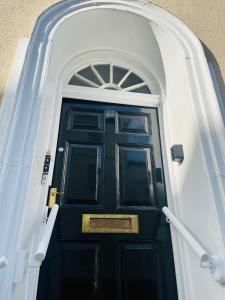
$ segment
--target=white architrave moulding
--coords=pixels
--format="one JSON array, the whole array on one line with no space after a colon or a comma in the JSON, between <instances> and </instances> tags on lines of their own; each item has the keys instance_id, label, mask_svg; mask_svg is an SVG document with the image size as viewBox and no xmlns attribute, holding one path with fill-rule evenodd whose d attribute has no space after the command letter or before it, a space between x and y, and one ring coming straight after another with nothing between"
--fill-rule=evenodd
<instances>
[{"instance_id":1,"label":"white architrave moulding","mask_svg":"<svg viewBox=\"0 0 225 300\"><path fill-rule=\"evenodd\" d=\"M81 87L68 86L64 86L62 92L64 97L75 99L94 101L103 102L109 102L121 104L137 105L137 98L140 103L139 106L154 107L159 107L160 103L160 96L156 95L136 93L130 93L122 91L117 91L101 89L97 89Z\"/></svg>"},{"instance_id":2,"label":"white architrave moulding","mask_svg":"<svg viewBox=\"0 0 225 300\"><path fill-rule=\"evenodd\" d=\"M51 181L62 97L70 97L73 93L72 89L64 86L64 79L73 70L64 62L57 71L57 80L52 82L48 76L56 34L62 26L74 16L99 11L103 9L120 13L125 12L148 21L159 47L167 77L166 89L162 79L157 81L161 91L160 96L142 97L142 101L137 101L136 105L147 105L148 100L157 107L159 102L159 119L168 205L180 220L184 220L189 230L213 253L224 255L225 205L225 159L224 155L225 143L224 126L205 57L200 42L180 21L160 8L144 1L73 1L69 0L57 3L40 16L33 31L21 72L23 57L26 50L26 42L16 57L15 71L11 76L11 82L7 89L1 112L1 127L6 131L1 133L0 159L2 166L0 172L0 234L1 238L0 256L7 256L8 266L1 270L0 299L9 300L35 300L39 270L27 270L24 283L19 286L13 284L17 253L22 249L29 250L29 265L33 264L35 251L43 228L43 222L47 192ZM192 299L217 300L224 300L224 287L216 285L204 270L200 270L196 260L174 230L172 236L179 299L186 300ZM185 144L185 159L183 165L179 166L170 161L170 147L180 141ZM47 183L41 185L41 179L44 157L47 150L51 151L53 157ZM178 55L183 56L181 74L176 65L171 66L169 57L174 52L168 48L175 43ZM110 91L101 91L100 98L104 101L107 92L112 101L123 103L122 94ZM76 89L81 99L96 100L95 91ZM177 77L177 91L172 89L171 78L174 72ZM188 96L181 96L180 80L184 81ZM193 188L194 184L189 176L199 180L199 189ZM197 147L193 149L193 155L189 156L189 148L192 144ZM208 221L203 230L199 219ZM130 94L132 104L135 104L135 96ZM194 140L186 134L193 131ZM191 115L190 126L186 125ZM179 133L182 128L184 137ZM178 114L181 109L182 117ZM187 111L182 111L184 106ZM143 35L143 40L147 37Z\"/></svg>"}]
</instances>

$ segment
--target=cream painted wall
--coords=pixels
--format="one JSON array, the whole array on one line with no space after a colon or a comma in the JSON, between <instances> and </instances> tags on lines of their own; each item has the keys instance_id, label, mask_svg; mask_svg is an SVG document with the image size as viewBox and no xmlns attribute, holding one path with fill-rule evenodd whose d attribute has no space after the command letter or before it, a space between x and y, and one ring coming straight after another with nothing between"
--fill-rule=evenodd
<instances>
[{"instance_id":1,"label":"cream painted wall","mask_svg":"<svg viewBox=\"0 0 225 300\"><path fill-rule=\"evenodd\" d=\"M220 67L224 79L225 81L225 0L155 0L151 2L156 4L169 11L180 19L205 43L215 56ZM0 97L1 99L5 87L10 67L19 37L29 36L31 34L33 25L39 14L49 6L58 1L52 0L0 0L0 85Z\"/></svg>"}]
</instances>

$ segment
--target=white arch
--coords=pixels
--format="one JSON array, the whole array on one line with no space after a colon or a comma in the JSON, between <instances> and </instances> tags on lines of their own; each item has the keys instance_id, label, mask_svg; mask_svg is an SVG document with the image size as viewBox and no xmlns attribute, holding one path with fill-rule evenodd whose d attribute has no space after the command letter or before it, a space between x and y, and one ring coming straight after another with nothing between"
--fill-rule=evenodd
<instances>
[{"instance_id":1,"label":"white arch","mask_svg":"<svg viewBox=\"0 0 225 300\"><path fill-rule=\"evenodd\" d=\"M190 230L212 251L224 253L225 207L224 187L225 165L224 153L225 145L224 127L203 50L199 41L189 29L175 17L158 7L144 1L72 1L59 2L44 12L39 18L31 36L18 86L9 116L3 106L0 127L6 130L1 135L0 160L2 164L0 176L0 234L2 242L0 246L0 255L7 255L9 265L2 273L2 282L0 290L0 298L6 300L35 299L35 290L37 282L37 271L32 270L26 273L24 286L13 285L16 260L19 249L27 249L31 258L38 240L37 236L40 232L48 184L40 184L40 178L42 171L42 164L46 150L51 149L54 158L56 135L58 126L62 92L61 78L67 73L65 66L67 62L59 69L54 93L49 92L49 71L55 39L58 31L66 21L83 12L93 11L103 9L128 12L150 21L161 52L167 82L156 77L161 88L161 130L164 137L162 141L168 199L169 204L180 218L188 223L187 215L191 213L196 214L196 221L187 224ZM188 251L185 244L173 232L173 243L179 293L180 299L199 299L204 285L204 300L220 300L224 295L224 289L216 285L205 271L194 269L197 262ZM183 166L178 166L171 163L169 150L172 144L183 142L181 132L178 133L181 123L186 124L185 114L180 118L176 118L176 108L182 109L183 104L188 108L187 115L192 117L190 126L185 128L193 132L192 140L189 133L185 138L188 145L192 143L196 144L192 154L188 154L190 149L186 146L185 158L190 167L199 164L197 171L200 188L193 191L195 195L188 194L185 180L191 185L191 179L185 179L188 170ZM183 59L183 67L189 102L185 99L173 100L167 90L171 76L171 66L167 64L170 45L175 45ZM212 226L204 225L207 231L193 232L198 221L197 217L208 216ZM202 276L202 284L197 284L191 279L193 271L198 276ZM193 210L186 204L189 196L197 206ZM204 197L206 205L202 207L202 201L198 204L198 200ZM179 206L180 202L185 207L185 211ZM56 132L52 137L49 132ZM51 175L47 181L50 185ZM52 175L53 164L50 171ZM199 222L199 228L203 226Z\"/></svg>"}]
</instances>

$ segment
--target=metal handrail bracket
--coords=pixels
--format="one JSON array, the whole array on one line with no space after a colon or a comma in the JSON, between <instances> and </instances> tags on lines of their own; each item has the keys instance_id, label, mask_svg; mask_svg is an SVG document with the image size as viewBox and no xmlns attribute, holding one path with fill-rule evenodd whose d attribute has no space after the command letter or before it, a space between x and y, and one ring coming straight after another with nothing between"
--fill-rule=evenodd
<instances>
[{"instance_id":1,"label":"metal handrail bracket","mask_svg":"<svg viewBox=\"0 0 225 300\"><path fill-rule=\"evenodd\" d=\"M195 253L196 253L200 260L200 266L205 268L209 268L213 276L215 281L222 284L225 284L225 259L223 256L215 255L210 255L200 244L196 239L188 230L176 217L169 209L168 207L163 207L162 210L163 212L166 216L169 221L169 223L175 227L176 229L189 245Z\"/></svg>"},{"instance_id":2,"label":"metal handrail bracket","mask_svg":"<svg viewBox=\"0 0 225 300\"><path fill-rule=\"evenodd\" d=\"M1 256L3 257L0 257L0 269L2 269L8 265L8 261L6 257L5 256Z\"/></svg>"},{"instance_id":3,"label":"metal handrail bracket","mask_svg":"<svg viewBox=\"0 0 225 300\"><path fill-rule=\"evenodd\" d=\"M45 258L51 237L52 233L55 223L59 207L56 203L51 209L51 211L48 218L47 217L47 210L45 210L45 218L47 221L44 226L44 228L41 239L38 246L33 259L33 255L32 254L29 260L29 253L26 249L22 249L18 251L14 276L14 283L17 284L21 283L24 281L24 277L26 272L28 268L39 268Z\"/></svg>"}]
</instances>

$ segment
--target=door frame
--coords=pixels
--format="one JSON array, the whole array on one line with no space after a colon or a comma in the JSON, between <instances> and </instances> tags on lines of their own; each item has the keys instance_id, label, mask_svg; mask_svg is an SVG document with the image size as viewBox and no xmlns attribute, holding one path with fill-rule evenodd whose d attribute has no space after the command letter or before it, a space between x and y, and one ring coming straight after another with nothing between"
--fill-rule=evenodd
<instances>
[{"instance_id":1,"label":"door frame","mask_svg":"<svg viewBox=\"0 0 225 300\"><path fill-rule=\"evenodd\" d=\"M158 123L159 137L161 148L162 163L164 175L166 195L168 204L170 202L169 206L173 208L172 195L170 188L169 170L167 166L167 153L165 144L162 105L162 97L159 95L145 94L128 92L94 88L63 85L57 98L60 99L54 112L55 116L54 122L54 126L49 137L49 145L48 149L52 155L52 159L47 180L44 185L47 187L51 186L54 172L56 152L57 148L58 136L63 98L70 98L71 100L86 101L94 102L126 105L139 107L148 107L157 109ZM180 250L178 249L179 237L175 241L174 232L171 236L174 254ZM43 206L46 201L48 190L46 190L41 194L40 194L38 202ZM36 227L36 231L34 245L38 243L40 232L40 228ZM38 273L37 271L35 281L38 282ZM176 261L176 273L179 266Z\"/></svg>"},{"instance_id":2,"label":"door frame","mask_svg":"<svg viewBox=\"0 0 225 300\"><path fill-rule=\"evenodd\" d=\"M204 162L204 173L201 177L208 182L210 193L210 217L214 225L213 229L217 234L215 243L206 236L197 236L203 243L207 242L207 247L216 252L224 253L225 193L224 167L225 163L225 132L222 118L205 57L200 42L182 22L160 8L144 1L97 0L86 2L62 1L50 8L40 17L34 30L27 51L26 44L23 48L23 55L19 57L19 63L12 74L5 96L1 110L0 127L6 130L1 132L0 159L2 166L0 176L1 205L0 216L0 232L1 236L0 255L6 255L9 260L9 266L1 271L2 287L0 291L0 298L7 300L12 299L35 299L38 276L38 269L29 269L26 273L24 286L14 285L14 272L18 254L21 249L26 249L29 253L29 263L32 263L32 255L37 246L42 229L48 186L51 182L50 175L45 185L40 182L46 150L52 150L51 175L53 170L55 151L53 140L57 141L57 134L50 140L50 132L58 133L58 123L62 97L64 96L61 84L62 68L59 72L58 80L52 88L55 93L46 93L45 88L48 84L46 75L50 59L52 43L57 28L68 18L79 11L103 7L111 9L131 12L149 20L153 25L154 33L169 33L175 40L184 55L188 85L190 92L188 107L191 107L195 119L194 128L197 139L201 148L201 158ZM167 96L162 94L160 100L159 111L160 129L168 205L178 217L183 220L184 216L179 204L184 197L196 197L191 190L188 195L181 194L182 187L177 179L182 167L171 161L170 148L173 144L181 142L175 135L171 137L171 120L177 116L171 110L169 106L179 104L177 98L167 103ZM199 273L199 267L190 250L174 229L172 231L172 238L177 278L177 286L180 299L195 299L194 291L199 291L199 283L193 283L193 270ZM207 270L203 270L201 274L212 292L220 289L207 276ZM48 107L50 101L52 106L45 111L42 106ZM192 229L192 218L187 225ZM56 95L56 99L52 100L52 95ZM206 294L206 298L210 299L210 294ZM218 291L218 299L221 299ZM33 122L35 116L35 125Z\"/></svg>"},{"instance_id":3,"label":"door frame","mask_svg":"<svg viewBox=\"0 0 225 300\"><path fill-rule=\"evenodd\" d=\"M54 154L52 158L51 169L48 175L48 180L49 184L52 183L55 165L55 159L57 155L58 136L60 125L62 108L63 104L63 99L70 100L71 102L82 101L92 102L101 104L110 104L131 106L152 108L157 110L156 114L156 118L158 122L157 127L160 147L161 163L163 171L163 181L166 181L166 170L168 173L168 168L165 167L164 164L166 157L166 153L164 145L165 141L163 137L164 137L162 123L163 123L162 112L160 103L161 99L160 95L156 95L148 94L125 92L116 90L100 89L88 87L84 87L72 86L64 85L61 90L61 94L59 97L61 98L60 105L57 105L57 113L56 111L57 118L56 125L50 135L49 142L51 145L51 149ZM167 203L168 201L168 193L166 189L166 182L164 185L164 191L166 198ZM172 252L177 251L176 244L175 247L172 243ZM47 199L40 195L40 201L43 197L45 201ZM38 281L38 272L36 275L36 281ZM171 233L171 240L172 238L172 231Z\"/></svg>"}]
</instances>

